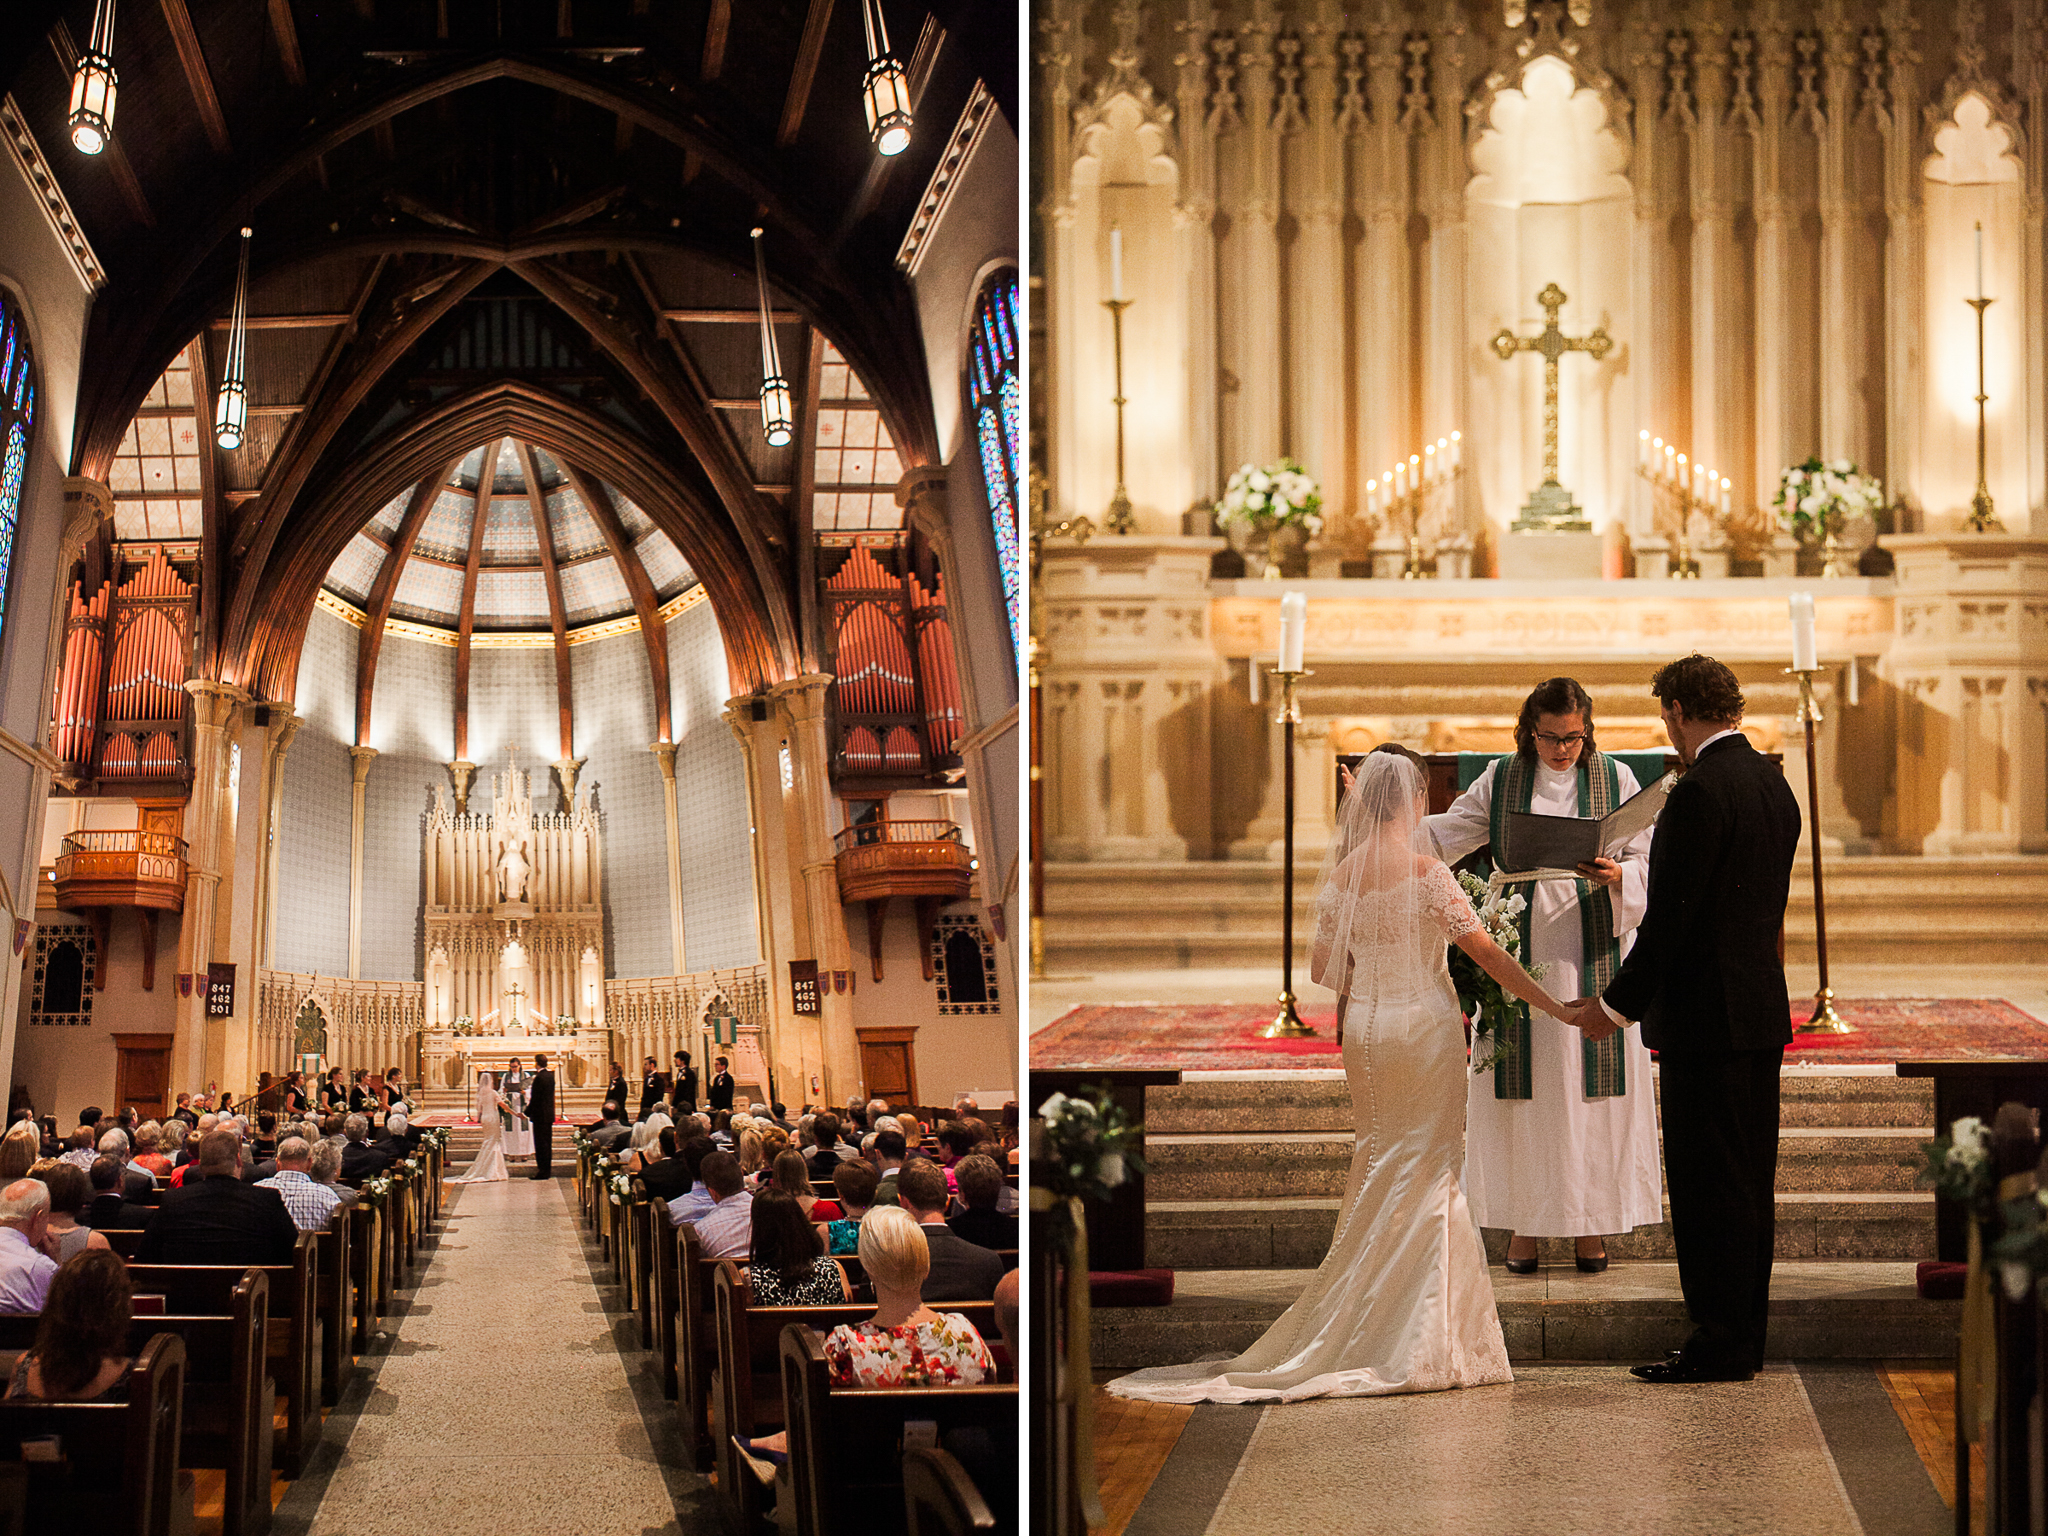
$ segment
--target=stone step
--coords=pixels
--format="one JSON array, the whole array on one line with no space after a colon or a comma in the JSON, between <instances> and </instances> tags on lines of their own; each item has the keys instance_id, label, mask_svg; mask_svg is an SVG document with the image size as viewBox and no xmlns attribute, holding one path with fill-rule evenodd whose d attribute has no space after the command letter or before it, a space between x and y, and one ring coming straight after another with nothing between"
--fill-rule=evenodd
<instances>
[{"instance_id":1,"label":"stone step","mask_svg":"<svg viewBox=\"0 0 2048 1536\"><path fill-rule=\"evenodd\" d=\"M1149 1200L1147 1204L1147 1264L1159 1267L1202 1270L1291 1268L1317 1265L1330 1247L1339 1202L1338 1196L1294 1196L1274 1199ZM1787 1260L1874 1260L1914 1262L1935 1257L1935 1198L1931 1192L1886 1193L1779 1193L1776 1202L1776 1253ZM1607 1237L1612 1260L1666 1260L1674 1253L1667 1213L1666 1221ZM1542 1239L1538 1254L1547 1263L1571 1267L1573 1245L1569 1239ZM1489 1229L1484 1232L1491 1259L1504 1259L1509 1234Z\"/></svg>"},{"instance_id":2,"label":"stone step","mask_svg":"<svg viewBox=\"0 0 2048 1536\"><path fill-rule=\"evenodd\" d=\"M1145 1100L1147 1134L1346 1130L1352 1125L1350 1089L1340 1070L1332 1068L1327 1075L1276 1077L1232 1073L1190 1078L1178 1086L1149 1089ZM1932 1080L1899 1078L1888 1068L1872 1071L1787 1071L1781 1079L1781 1124L1790 1127L1913 1127L1931 1125L1934 1115Z\"/></svg>"},{"instance_id":3,"label":"stone step","mask_svg":"<svg viewBox=\"0 0 2048 1536\"><path fill-rule=\"evenodd\" d=\"M1163 864L1048 864L1044 934L1049 967L1093 971L1244 965L1248 956L1277 956L1280 938L1281 869L1266 861L1207 861ZM1932 858L1887 856L1836 858L1826 865L1830 956L1835 965L1912 962L2038 965L2048 961L2048 858ZM1810 876L1803 860L1795 870L1785 928L1788 963L1810 964L1816 947ZM1296 940L1302 962L1313 934L1314 872L1320 853L1298 852L1296 875Z\"/></svg>"},{"instance_id":4,"label":"stone step","mask_svg":"<svg viewBox=\"0 0 2048 1536\"><path fill-rule=\"evenodd\" d=\"M1304 1197L1341 1195L1354 1150L1353 1132L1345 1131L1147 1134L1147 1201ZM1933 1136L1931 1128L1797 1127L1781 1129L1777 1186L1784 1192L1846 1191L1864 1193L1913 1190L1919 1144Z\"/></svg>"},{"instance_id":5,"label":"stone step","mask_svg":"<svg viewBox=\"0 0 2048 1536\"><path fill-rule=\"evenodd\" d=\"M1569 1268L1522 1278L1491 1272L1509 1358L1516 1361L1638 1361L1655 1359L1681 1343L1690 1329L1678 1288L1676 1266L1666 1261L1616 1261L1604 1275L1584 1276ZM1910 1263L1796 1261L1778 1265L1774 1277L1767 1355L1772 1360L1842 1358L1952 1358L1955 1348L1961 1303L1922 1301L1915 1293ZM1310 1276L1308 1271L1181 1270L1169 1308L1098 1308L1091 1315L1091 1354L1098 1369L1127 1370L1235 1355L1252 1344L1298 1295Z\"/></svg>"}]
</instances>

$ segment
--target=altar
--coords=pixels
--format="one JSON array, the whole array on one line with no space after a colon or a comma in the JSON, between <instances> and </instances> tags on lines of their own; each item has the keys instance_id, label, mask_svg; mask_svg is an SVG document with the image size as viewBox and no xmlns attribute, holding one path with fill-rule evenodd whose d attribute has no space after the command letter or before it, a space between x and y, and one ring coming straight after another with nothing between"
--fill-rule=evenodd
<instances>
[{"instance_id":1,"label":"altar","mask_svg":"<svg viewBox=\"0 0 2048 1536\"><path fill-rule=\"evenodd\" d=\"M515 1056L530 1074L535 1054L546 1055L559 1083L567 1089L605 1084L611 1056L610 1032L602 1027L584 1026L567 1033L509 1032L458 1034L450 1027L428 1028L421 1037L421 1074L427 1087L470 1091L480 1071L504 1071Z\"/></svg>"}]
</instances>

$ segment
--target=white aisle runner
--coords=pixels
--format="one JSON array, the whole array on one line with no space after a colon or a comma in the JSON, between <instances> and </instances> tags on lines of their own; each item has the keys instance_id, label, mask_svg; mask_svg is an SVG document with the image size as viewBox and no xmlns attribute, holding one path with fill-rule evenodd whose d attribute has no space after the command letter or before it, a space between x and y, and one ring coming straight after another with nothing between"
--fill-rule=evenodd
<instances>
[{"instance_id":1,"label":"white aisle runner","mask_svg":"<svg viewBox=\"0 0 2048 1536\"><path fill-rule=\"evenodd\" d=\"M494 1536L527 1531L676 1533L677 1517L585 1260L569 1179L539 1182L517 1174L507 1182L452 1188L441 1240L310 1525L311 1536Z\"/></svg>"}]
</instances>

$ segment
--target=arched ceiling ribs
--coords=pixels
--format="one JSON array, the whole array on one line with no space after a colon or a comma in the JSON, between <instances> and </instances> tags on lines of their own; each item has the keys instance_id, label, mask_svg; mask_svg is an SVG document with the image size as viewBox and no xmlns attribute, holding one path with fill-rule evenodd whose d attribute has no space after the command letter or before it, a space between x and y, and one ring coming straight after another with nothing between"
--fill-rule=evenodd
<instances>
[{"instance_id":1,"label":"arched ceiling ribs","mask_svg":"<svg viewBox=\"0 0 2048 1536\"><path fill-rule=\"evenodd\" d=\"M572 464L564 460L565 471L595 521L606 544L624 576L647 650L653 689L658 743L672 741L671 695L665 627L655 592L604 486Z\"/></svg>"},{"instance_id":2,"label":"arched ceiling ribs","mask_svg":"<svg viewBox=\"0 0 2048 1536\"><path fill-rule=\"evenodd\" d=\"M454 697L456 760L469 760L469 702L473 631L482 555L497 461L500 451L500 440L493 438L485 443L473 498L473 511L458 618Z\"/></svg>"},{"instance_id":3,"label":"arched ceiling ribs","mask_svg":"<svg viewBox=\"0 0 2048 1536\"><path fill-rule=\"evenodd\" d=\"M586 285L544 264L521 262L511 268L577 323L651 399L703 468L741 540L762 588L775 589L781 585L780 560L771 548L771 538L784 535L754 485L753 477L702 389L678 368L673 373L661 366L659 356L637 342L660 328L659 313L644 313L630 330L609 316L586 296ZM792 653L800 646L793 628L777 635L779 647Z\"/></svg>"},{"instance_id":4,"label":"arched ceiling ribs","mask_svg":"<svg viewBox=\"0 0 2048 1536\"><path fill-rule=\"evenodd\" d=\"M549 606L558 700L559 756L566 760L574 756L571 667L568 652L566 612L544 487L531 447L522 442L515 447L527 494Z\"/></svg>"},{"instance_id":5,"label":"arched ceiling ribs","mask_svg":"<svg viewBox=\"0 0 2048 1536\"><path fill-rule=\"evenodd\" d=\"M721 508L703 502L675 464L609 416L521 381L499 380L439 403L380 439L375 448L322 479L317 496L292 516L241 574L242 588L265 594L261 604L237 604L223 648L223 676L268 700L292 697L305 629L325 574L373 511L481 440L511 435L619 488L668 535L703 584L717 616L735 692L755 692L801 673L788 597L782 585L764 583Z\"/></svg>"},{"instance_id":6,"label":"arched ceiling ribs","mask_svg":"<svg viewBox=\"0 0 2048 1536\"><path fill-rule=\"evenodd\" d=\"M367 597L365 622L358 639L355 745L369 745L374 684L385 628L400 579L430 510L457 466L451 462L435 477L423 479L416 488Z\"/></svg>"}]
</instances>

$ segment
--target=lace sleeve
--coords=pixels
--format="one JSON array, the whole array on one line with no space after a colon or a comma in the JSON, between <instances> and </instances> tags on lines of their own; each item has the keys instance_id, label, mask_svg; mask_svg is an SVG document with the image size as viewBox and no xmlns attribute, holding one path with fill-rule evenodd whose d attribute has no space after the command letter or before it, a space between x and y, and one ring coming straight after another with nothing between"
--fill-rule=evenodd
<instances>
[{"instance_id":1,"label":"lace sleeve","mask_svg":"<svg viewBox=\"0 0 2048 1536\"><path fill-rule=\"evenodd\" d=\"M1424 878L1424 910L1430 921L1451 942L1472 933L1482 931L1483 926L1449 868L1437 862Z\"/></svg>"}]
</instances>

